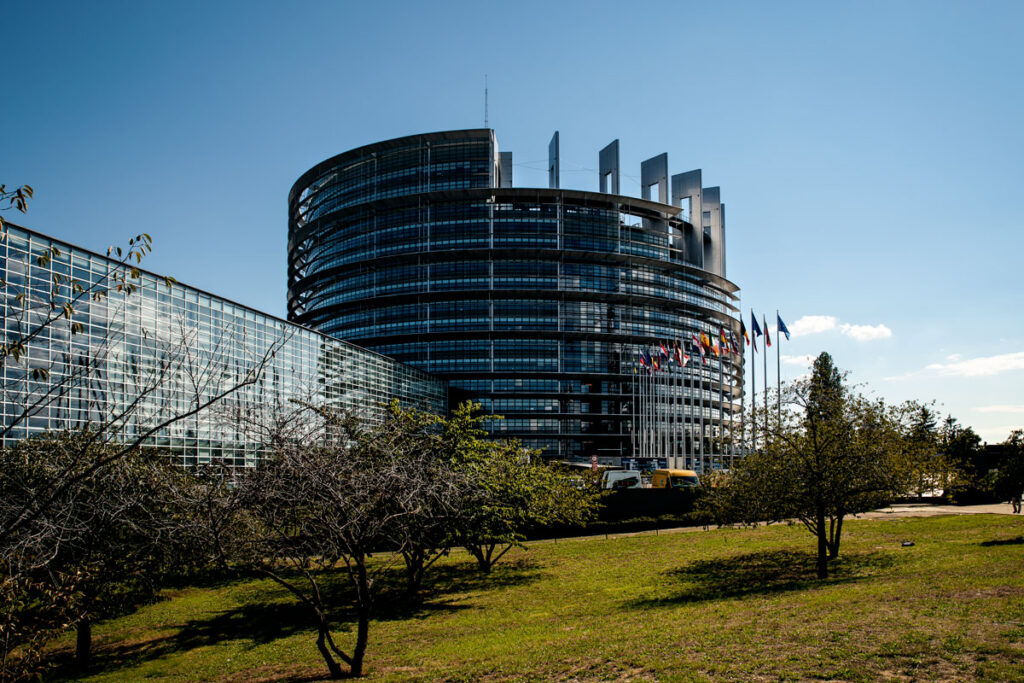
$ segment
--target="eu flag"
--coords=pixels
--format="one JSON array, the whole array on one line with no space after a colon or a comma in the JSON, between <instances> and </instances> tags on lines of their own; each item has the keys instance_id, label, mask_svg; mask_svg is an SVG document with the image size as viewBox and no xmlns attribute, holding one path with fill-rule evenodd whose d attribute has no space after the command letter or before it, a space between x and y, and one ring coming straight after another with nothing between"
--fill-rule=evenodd
<instances>
[{"instance_id":1,"label":"eu flag","mask_svg":"<svg viewBox=\"0 0 1024 683\"><path fill-rule=\"evenodd\" d=\"M784 322L782 321L781 317L777 313L777 330L785 335L785 336L788 341L790 338L790 333Z\"/></svg>"}]
</instances>

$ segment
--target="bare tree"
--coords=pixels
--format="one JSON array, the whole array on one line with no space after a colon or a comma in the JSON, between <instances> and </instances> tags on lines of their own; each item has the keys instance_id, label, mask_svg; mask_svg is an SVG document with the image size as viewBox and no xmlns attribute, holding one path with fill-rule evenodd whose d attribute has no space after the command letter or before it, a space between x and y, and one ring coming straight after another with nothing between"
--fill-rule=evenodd
<instances>
[{"instance_id":1,"label":"bare tree","mask_svg":"<svg viewBox=\"0 0 1024 683\"><path fill-rule=\"evenodd\" d=\"M317 647L333 678L362 675L371 617L382 577L409 549L411 533L399 524L407 518L436 513L429 501L437 499L456 477L439 473L440 461L417 438L410 438L409 424L388 420L372 426L304 401L291 401L267 408L223 405L230 418L263 443L265 455L258 469L243 471L200 469L200 481L187 489L192 503L211 511L191 521L202 528L194 534L223 567L268 577L291 593L305 608L317 630ZM336 572L340 564L349 582L356 616L356 639L350 648L341 647L335 639L329 597L323 586L324 579ZM231 520L230 528L223 527L223 520Z\"/></svg>"},{"instance_id":2,"label":"bare tree","mask_svg":"<svg viewBox=\"0 0 1024 683\"><path fill-rule=\"evenodd\" d=\"M10 392L5 396L9 403L39 410L63 401L75 401L83 413L67 416L63 426L88 431L89 438L80 442L77 456L63 459L63 469L53 471L50 485L40 486L17 507L5 509L0 517L0 555L21 529L46 512L47 508L104 467L147 444L154 438L190 418L194 418L227 397L259 382L266 368L289 339L291 333L283 330L279 338L257 343L231 330L223 330L217 339L210 342L200 339L197 330L178 319L175 332L155 340L147 358L108 347L102 356L84 359L81 373L73 372L26 383L21 394ZM107 382L113 372L133 382L129 392L112 390ZM107 444L110 448L96 449L97 444ZM23 414L30 417L31 411L23 407Z\"/></svg>"},{"instance_id":3,"label":"bare tree","mask_svg":"<svg viewBox=\"0 0 1024 683\"><path fill-rule=\"evenodd\" d=\"M152 476L153 466L140 453L134 452L115 460L74 487L65 488L58 498L13 537L0 558L3 567L2 586L5 597L0 630L3 634L1 667L8 678L29 675L38 663L41 649L49 637L70 626L77 628L77 658L80 668L88 667L91 653L91 624L95 619L127 609L154 592L167 550L161 530L169 526L162 519L166 508L160 504L159 477ZM111 446L93 441L88 431L38 435L0 452L0 485L0 509L6 515L42 487L51 485L55 473L66 473L82 466L82 450L108 451ZM21 651L17 659L10 656L15 647ZM103 457L94 452L90 459Z\"/></svg>"}]
</instances>

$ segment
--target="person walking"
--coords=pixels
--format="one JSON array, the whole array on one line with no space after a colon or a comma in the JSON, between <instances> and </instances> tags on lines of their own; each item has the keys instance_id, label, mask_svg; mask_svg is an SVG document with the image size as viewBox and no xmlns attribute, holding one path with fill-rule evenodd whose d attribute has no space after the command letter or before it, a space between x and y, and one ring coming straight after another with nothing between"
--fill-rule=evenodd
<instances>
[{"instance_id":1,"label":"person walking","mask_svg":"<svg viewBox=\"0 0 1024 683\"><path fill-rule=\"evenodd\" d=\"M1022 496L1022 492L1018 491L1013 494L1011 499L1012 513L1015 514L1020 514L1021 510Z\"/></svg>"}]
</instances>

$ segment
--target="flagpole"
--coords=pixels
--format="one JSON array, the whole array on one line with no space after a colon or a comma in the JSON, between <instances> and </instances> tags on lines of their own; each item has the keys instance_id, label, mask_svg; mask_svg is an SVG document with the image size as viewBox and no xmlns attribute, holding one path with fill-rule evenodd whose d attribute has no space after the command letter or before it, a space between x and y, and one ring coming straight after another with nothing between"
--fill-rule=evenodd
<instances>
[{"instance_id":1,"label":"flagpole","mask_svg":"<svg viewBox=\"0 0 1024 683\"><path fill-rule=\"evenodd\" d=\"M752 383L752 418L751 422L752 426L752 445L756 451L757 438L756 433L757 429L756 406L756 336L753 326L750 331L751 337L751 345L754 355L751 365ZM751 310L752 320L754 320L752 308Z\"/></svg>"},{"instance_id":2,"label":"flagpole","mask_svg":"<svg viewBox=\"0 0 1024 683\"><path fill-rule=\"evenodd\" d=\"M703 463L705 430L704 419L704 375L705 355L701 353L701 362L698 368L698 389L697 393L699 417L699 440L698 447L695 459L695 470L700 471L700 467Z\"/></svg>"},{"instance_id":3,"label":"flagpole","mask_svg":"<svg viewBox=\"0 0 1024 683\"><path fill-rule=\"evenodd\" d=\"M649 409L649 401L647 396L650 370L649 364L641 377L641 408L642 420L641 443L641 453L644 459L648 458L649 428L649 421L647 413Z\"/></svg>"},{"instance_id":4,"label":"flagpole","mask_svg":"<svg viewBox=\"0 0 1024 683\"><path fill-rule=\"evenodd\" d=\"M636 354L634 351L633 360L633 377L630 378L630 459L635 460L637 456L637 445L636 441L637 425L637 373Z\"/></svg>"},{"instance_id":5,"label":"flagpole","mask_svg":"<svg viewBox=\"0 0 1024 683\"><path fill-rule=\"evenodd\" d=\"M639 441L640 457L645 459L646 445L646 430L647 426L646 422L646 375L649 370L645 364L640 375L639 392L640 429L639 436Z\"/></svg>"},{"instance_id":6,"label":"flagpole","mask_svg":"<svg viewBox=\"0 0 1024 683\"><path fill-rule=\"evenodd\" d=\"M782 335L779 329L780 314L777 308L777 333L776 337L777 351L777 414L780 425L781 425L781 365L780 361L781 347L781 341Z\"/></svg>"},{"instance_id":7,"label":"flagpole","mask_svg":"<svg viewBox=\"0 0 1024 683\"><path fill-rule=\"evenodd\" d=\"M765 433L765 437L767 440L769 431L768 422L767 403L768 399L767 390L767 345L768 335L766 321L765 324L765 338L766 344L763 349L764 353L763 353L764 387L763 392L764 390Z\"/></svg>"},{"instance_id":8,"label":"flagpole","mask_svg":"<svg viewBox=\"0 0 1024 683\"><path fill-rule=\"evenodd\" d=\"M741 351L739 363L739 385L741 396L741 450L745 447L746 442L745 439L747 423L748 422L745 410L745 398L746 394L745 387L745 371L744 364L746 357L746 349L745 338L737 340ZM742 316L742 311L740 310L741 325L740 336L743 337Z\"/></svg>"},{"instance_id":9,"label":"flagpole","mask_svg":"<svg viewBox=\"0 0 1024 683\"><path fill-rule=\"evenodd\" d=\"M726 366L725 359L730 356L728 352L723 352L720 360L719 369L719 384L720 406L719 413L720 417L719 430L719 464L721 469L725 454L726 449L724 436L725 434L725 422L726 406L725 401L726 397L725 388L725 370ZM728 341L726 341L726 346L728 345Z\"/></svg>"}]
</instances>

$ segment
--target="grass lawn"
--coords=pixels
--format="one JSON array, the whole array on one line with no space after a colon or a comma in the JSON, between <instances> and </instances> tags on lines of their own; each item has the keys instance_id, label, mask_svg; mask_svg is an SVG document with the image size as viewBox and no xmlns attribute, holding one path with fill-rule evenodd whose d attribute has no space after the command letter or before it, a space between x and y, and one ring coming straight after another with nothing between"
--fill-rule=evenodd
<instances>
[{"instance_id":1,"label":"grass lawn","mask_svg":"<svg viewBox=\"0 0 1024 683\"><path fill-rule=\"evenodd\" d=\"M507 555L488 578L477 573L467 554L455 553L430 576L431 588L422 606L412 611L384 601L371 630L365 671L371 680L666 680L670 681L883 680L953 680L1024 681L1024 517L974 515L886 520L849 520L844 528L844 548L829 581L814 578L813 538L799 525L535 543ZM286 593L267 581L239 581L165 592L161 601L95 628L96 662L91 681L133 681L149 678L246 681L317 680L326 674L307 616ZM352 641L347 612L339 609L336 638L343 647ZM74 637L64 640L55 656L66 658Z\"/></svg>"}]
</instances>

